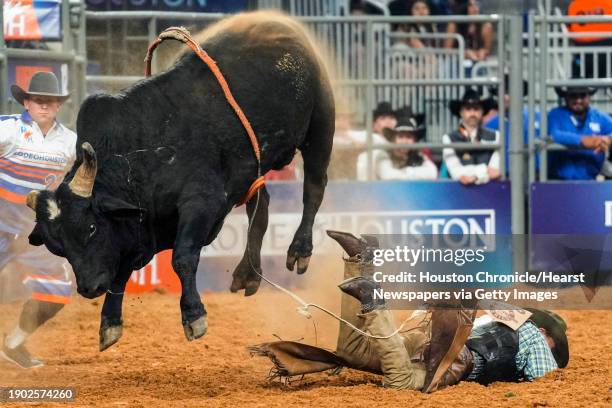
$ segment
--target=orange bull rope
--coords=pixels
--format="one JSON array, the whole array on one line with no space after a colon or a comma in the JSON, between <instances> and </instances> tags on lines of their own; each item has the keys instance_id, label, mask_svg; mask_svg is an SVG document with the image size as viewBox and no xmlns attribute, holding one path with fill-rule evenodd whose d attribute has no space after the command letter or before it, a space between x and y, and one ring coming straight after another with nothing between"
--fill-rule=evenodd
<instances>
[{"instance_id":1,"label":"orange bull rope","mask_svg":"<svg viewBox=\"0 0 612 408\"><path fill-rule=\"evenodd\" d=\"M209 68L217 80L223 91L227 101L233 109L238 117L247 133L251 143L257 162L258 171L257 178L251 185L242 200L235 205L238 206L243 205L249 201L265 183L263 175L261 175L260 156L260 151L258 142L254 131L250 123L242 110L234 98L228 84L216 63L199 45L191 36L188 30L183 27L169 27L160 34L154 42L149 45L145 60L145 77L151 76L151 64L153 53L157 46L166 39L174 39L182 42L191 48L196 54Z\"/></svg>"}]
</instances>

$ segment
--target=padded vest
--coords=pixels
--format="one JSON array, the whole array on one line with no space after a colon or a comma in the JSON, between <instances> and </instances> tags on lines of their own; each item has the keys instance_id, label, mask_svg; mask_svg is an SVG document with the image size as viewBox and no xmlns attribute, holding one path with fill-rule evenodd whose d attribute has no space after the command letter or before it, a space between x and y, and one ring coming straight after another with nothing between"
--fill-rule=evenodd
<instances>
[{"instance_id":1,"label":"padded vest","mask_svg":"<svg viewBox=\"0 0 612 408\"><path fill-rule=\"evenodd\" d=\"M493 149L489 150L471 150L455 149L456 154L463 165L469 165L488 164L494 151ZM496 139L496 134L494 131L480 127L476 139L477 141L486 141L494 143ZM453 143L459 143L463 142L467 143L471 143L470 139L465 136L458 130L455 130L449 134L449 137Z\"/></svg>"},{"instance_id":2,"label":"padded vest","mask_svg":"<svg viewBox=\"0 0 612 408\"><path fill-rule=\"evenodd\" d=\"M469 349L479 354L485 360L485 364L476 381L485 385L497 381L515 381L520 378L520 374L517 369L515 358L518 351L518 335L516 332L505 325L497 322L492 322L473 329L471 334L466 344Z\"/></svg>"}]
</instances>

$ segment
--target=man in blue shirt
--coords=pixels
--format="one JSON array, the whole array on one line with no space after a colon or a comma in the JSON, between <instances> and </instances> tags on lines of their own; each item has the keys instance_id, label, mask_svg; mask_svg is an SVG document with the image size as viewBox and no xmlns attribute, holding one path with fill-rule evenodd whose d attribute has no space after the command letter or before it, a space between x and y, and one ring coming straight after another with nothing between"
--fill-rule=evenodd
<instances>
[{"instance_id":1,"label":"man in blue shirt","mask_svg":"<svg viewBox=\"0 0 612 408\"><path fill-rule=\"evenodd\" d=\"M549 177L553 179L574 180L593 180L600 172L605 159L605 152L609 149L612 133L612 119L609 115L590 106L591 96L596 92L596 88L580 86L556 87L555 90L559 96L565 100L565 106L554 108L548 114L548 131L554 142L564 145L573 150L549 152Z\"/></svg>"}]
</instances>

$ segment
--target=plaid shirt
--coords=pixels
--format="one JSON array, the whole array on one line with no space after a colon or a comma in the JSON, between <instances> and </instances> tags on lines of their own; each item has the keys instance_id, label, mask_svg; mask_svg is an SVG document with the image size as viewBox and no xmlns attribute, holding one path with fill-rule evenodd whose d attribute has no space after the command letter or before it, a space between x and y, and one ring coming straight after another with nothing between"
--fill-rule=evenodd
<instances>
[{"instance_id":1,"label":"plaid shirt","mask_svg":"<svg viewBox=\"0 0 612 408\"><path fill-rule=\"evenodd\" d=\"M558 368L557 364L551 351L543 335L535 325L531 321L527 321L518 328L518 351L515 357L515 360L518 372L522 373L526 380L531 381L545 375L545 374ZM477 352L471 351L474 358L474 367L472 373L468 376L468 380L475 380L480 374L485 366L485 360Z\"/></svg>"}]
</instances>

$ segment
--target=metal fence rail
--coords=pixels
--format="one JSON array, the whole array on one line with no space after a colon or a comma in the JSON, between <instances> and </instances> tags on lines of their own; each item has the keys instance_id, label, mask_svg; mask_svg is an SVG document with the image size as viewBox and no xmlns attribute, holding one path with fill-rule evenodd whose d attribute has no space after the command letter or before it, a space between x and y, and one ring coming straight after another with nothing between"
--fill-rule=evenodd
<instances>
[{"instance_id":1,"label":"metal fence rail","mask_svg":"<svg viewBox=\"0 0 612 408\"><path fill-rule=\"evenodd\" d=\"M460 98L462 90L456 86L464 77L464 44L461 35L440 33L400 33L392 31L392 25L420 23L437 24L447 22L491 22L504 27L497 16L442 16L418 18L406 17L307 16L300 18L312 31L318 39L326 48L335 68L334 74L341 101L350 101L350 108L356 123L366 127L369 115L378 101L387 100L396 108L410 105L414 111L427 113L427 141L440 142L443 134L456 126L456 118L452 117L447 107L448 100ZM143 53L146 48L146 40L151 41L163 27L162 22L168 21L190 23L209 23L218 19L222 16L191 13L163 13L164 21L156 12L131 12L114 11L109 12L87 12L87 18L91 21L141 21L146 29L127 37L134 41L141 41ZM88 83L100 91L106 83L112 91L136 78L133 74L110 76L110 72L87 76ZM449 49L434 47L418 49L408 47L404 41L415 38L425 41L452 39L457 42L457 48ZM488 78L489 84L495 84L499 80ZM503 29L498 31L498 38L503 38ZM93 41L101 41L100 37Z\"/></svg>"}]
</instances>

